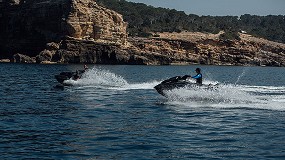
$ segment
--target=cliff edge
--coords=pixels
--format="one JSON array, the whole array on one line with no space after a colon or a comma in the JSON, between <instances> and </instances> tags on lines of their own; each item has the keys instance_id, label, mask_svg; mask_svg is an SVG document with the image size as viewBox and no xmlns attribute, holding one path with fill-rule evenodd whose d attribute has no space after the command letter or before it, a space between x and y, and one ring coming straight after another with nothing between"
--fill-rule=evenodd
<instances>
[{"instance_id":1,"label":"cliff edge","mask_svg":"<svg viewBox=\"0 0 285 160\"><path fill-rule=\"evenodd\" d=\"M14 62L33 63L82 63L105 64L129 64L152 65L169 65L198 64L221 65L246 65L269 66L285 66L285 48L284 44L269 41L241 33L239 34L240 40L234 40L220 39L222 31L218 34L210 34L194 32L168 33L153 33L152 38L128 37L127 29L127 25L122 16L116 12L98 5L95 0L1 0L0 5L0 59L5 62L10 61Z\"/></svg>"},{"instance_id":2,"label":"cliff edge","mask_svg":"<svg viewBox=\"0 0 285 160\"><path fill-rule=\"evenodd\" d=\"M25 54L29 56L37 56L39 52L45 49L47 43L52 42L58 43L68 37L80 40L91 40L96 42L113 43L121 45L125 45L127 38L127 31L126 33L127 23L123 21L122 15L119 14L113 11L100 6L93 0L2 0L0 3L1 14L0 19L1 22L0 27L0 50L2 58L11 56L12 54L19 53Z\"/></svg>"}]
</instances>

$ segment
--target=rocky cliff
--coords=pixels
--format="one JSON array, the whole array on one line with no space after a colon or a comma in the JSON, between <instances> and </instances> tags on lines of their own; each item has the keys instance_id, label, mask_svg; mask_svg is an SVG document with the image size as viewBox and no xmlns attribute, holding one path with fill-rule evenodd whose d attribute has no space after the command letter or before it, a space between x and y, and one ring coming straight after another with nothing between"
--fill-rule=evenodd
<instances>
[{"instance_id":1,"label":"rocky cliff","mask_svg":"<svg viewBox=\"0 0 285 160\"><path fill-rule=\"evenodd\" d=\"M85 39L107 43L113 43L123 45L126 43L127 35L126 31L127 23L124 22L122 16L115 12L100 6L93 0L2 0L0 3L1 10L0 43L0 52L6 54L1 57L10 56L15 53L22 53L31 56L35 56L46 47L46 43L53 42L59 42L66 37L72 37L80 40Z\"/></svg>"},{"instance_id":2,"label":"rocky cliff","mask_svg":"<svg viewBox=\"0 0 285 160\"><path fill-rule=\"evenodd\" d=\"M178 33L153 33L153 38L148 38L128 37L126 32L127 24L123 19L121 15L113 11L97 5L95 0L8 0L3 0L0 4L1 13L0 36L0 59L7 58L14 62L33 63L85 63L108 64L130 64L153 65L190 64L233 65L248 65L285 66L285 45L250 36L245 34L240 34L241 40L225 40L219 39L220 33L215 35L211 34L186 32Z\"/></svg>"},{"instance_id":3,"label":"rocky cliff","mask_svg":"<svg viewBox=\"0 0 285 160\"><path fill-rule=\"evenodd\" d=\"M177 63L201 64L220 65L246 65L269 66L285 66L285 44L281 43L274 42L259 38L249 35L240 33L240 40L225 40L219 39L221 32L218 34L211 34L187 32L180 33L158 33L156 36L160 38L153 38L151 43L143 42L144 49L153 50L159 50L163 53L170 57L174 57L172 62Z\"/></svg>"}]
</instances>

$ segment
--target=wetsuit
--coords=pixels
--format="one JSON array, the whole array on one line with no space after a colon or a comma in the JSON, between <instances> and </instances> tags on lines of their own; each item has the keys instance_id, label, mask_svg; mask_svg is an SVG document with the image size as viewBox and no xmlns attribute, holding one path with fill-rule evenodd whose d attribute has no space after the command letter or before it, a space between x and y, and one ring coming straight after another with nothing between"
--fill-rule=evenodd
<instances>
[{"instance_id":1,"label":"wetsuit","mask_svg":"<svg viewBox=\"0 0 285 160\"><path fill-rule=\"evenodd\" d=\"M196 84L202 85L202 75L203 74L199 73L198 74L192 77L192 78L196 79Z\"/></svg>"}]
</instances>

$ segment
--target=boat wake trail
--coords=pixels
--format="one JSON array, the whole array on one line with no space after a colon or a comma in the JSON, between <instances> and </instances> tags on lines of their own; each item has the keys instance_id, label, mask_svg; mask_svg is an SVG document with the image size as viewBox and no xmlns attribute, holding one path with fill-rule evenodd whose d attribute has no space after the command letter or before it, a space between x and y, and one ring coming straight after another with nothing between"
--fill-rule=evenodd
<instances>
[{"instance_id":1,"label":"boat wake trail","mask_svg":"<svg viewBox=\"0 0 285 160\"><path fill-rule=\"evenodd\" d=\"M204 106L220 108L241 108L264 109L285 111L285 104L284 106L285 98L285 86L280 87L264 86L253 86L226 84L222 85L222 83L219 87L211 89L187 88L175 89L166 93L169 101L167 102L175 105L194 106Z\"/></svg>"},{"instance_id":2,"label":"boat wake trail","mask_svg":"<svg viewBox=\"0 0 285 160\"><path fill-rule=\"evenodd\" d=\"M150 90L154 88L154 86L158 84L160 82L156 81L151 82L139 83L128 84L118 87L113 87L109 89L122 90L139 90L137 89L142 90Z\"/></svg>"},{"instance_id":3,"label":"boat wake trail","mask_svg":"<svg viewBox=\"0 0 285 160\"><path fill-rule=\"evenodd\" d=\"M153 89L154 86L160 82L154 81L153 82L137 83L131 84L126 81L122 76L118 75L107 70L105 70L98 68L94 68L85 72L81 78L75 81L76 80L68 80L64 81L65 84L73 86L87 87L89 88L91 87L108 89L117 90L126 90L145 89Z\"/></svg>"},{"instance_id":4,"label":"boat wake trail","mask_svg":"<svg viewBox=\"0 0 285 160\"><path fill-rule=\"evenodd\" d=\"M76 80L68 80L64 81L65 84L69 84L73 86L85 86L102 87L114 86L112 87L118 86L122 86L127 84L127 82L124 78L109 71L96 68L92 68L84 73L81 78L75 81Z\"/></svg>"}]
</instances>

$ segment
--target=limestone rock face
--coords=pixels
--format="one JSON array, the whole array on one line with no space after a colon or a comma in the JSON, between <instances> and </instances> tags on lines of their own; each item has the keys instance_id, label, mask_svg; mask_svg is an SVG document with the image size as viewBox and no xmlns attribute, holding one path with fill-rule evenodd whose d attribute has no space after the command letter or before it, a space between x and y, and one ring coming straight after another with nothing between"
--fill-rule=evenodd
<instances>
[{"instance_id":1,"label":"limestone rock face","mask_svg":"<svg viewBox=\"0 0 285 160\"><path fill-rule=\"evenodd\" d=\"M18 63L35 63L35 60L32 58L28 56L21 54L17 53L19 54L15 54L13 57L13 62Z\"/></svg>"},{"instance_id":2,"label":"limestone rock face","mask_svg":"<svg viewBox=\"0 0 285 160\"><path fill-rule=\"evenodd\" d=\"M98 6L94 0L73 0L73 1L70 13L67 19L67 27L68 35L75 38L85 39L89 39L97 41L101 41L109 43L124 44L126 43L127 33L126 31L127 23L124 22L122 16L114 11Z\"/></svg>"},{"instance_id":3,"label":"limestone rock face","mask_svg":"<svg viewBox=\"0 0 285 160\"><path fill-rule=\"evenodd\" d=\"M69 38L62 41L58 48L52 48L44 50L36 57L37 63L55 62L56 63L80 63L103 64L117 64L148 65L166 65L170 64L172 60L166 55L161 54L157 52L158 53L152 52L145 52L138 49L134 46L130 47L126 47L112 44L104 44L92 41L73 39L74 38Z\"/></svg>"},{"instance_id":4,"label":"limestone rock face","mask_svg":"<svg viewBox=\"0 0 285 160\"><path fill-rule=\"evenodd\" d=\"M8 4L9 3L13 5L17 5L20 4L20 0L8 0ZM2 0L2 1L3 1L4 0Z\"/></svg>"},{"instance_id":5,"label":"limestone rock face","mask_svg":"<svg viewBox=\"0 0 285 160\"><path fill-rule=\"evenodd\" d=\"M44 50L40 52L40 54L36 56L36 62L39 63L46 62L47 61L51 61L52 58L55 53L56 52L48 50Z\"/></svg>"},{"instance_id":6,"label":"limestone rock face","mask_svg":"<svg viewBox=\"0 0 285 160\"><path fill-rule=\"evenodd\" d=\"M108 64L134 64L145 65L198 64L221 65L245 65L278 66L285 66L285 44L276 43L244 34L240 35L241 40L224 40L219 38L222 31L218 34L210 34L194 32L168 33L155 33L157 36L150 38L127 37L127 23L123 21L122 15L98 5L95 0L0 0L0 59L10 59L11 62L30 63L85 63Z\"/></svg>"},{"instance_id":7,"label":"limestone rock face","mask_svg":"<svg viewBox=\"0 0 285 160\"><path fill-rule=\"evenodd\" d=\"M70 37L78 39L85 39L107 43L115 43L118 45L123 45L126 43L127 35L126 29L127 25L123 20L122 16L115 12L97 5L96 0L9 0L0 2L0 22L0 52L5 53L4 57L0 57L1 58L9 57L11 58L14 53L22 53L34 57L39 54L39 52L45 49L46 43L53 42L60 42L65 37Z\"/></svg>"}]
</instances>

